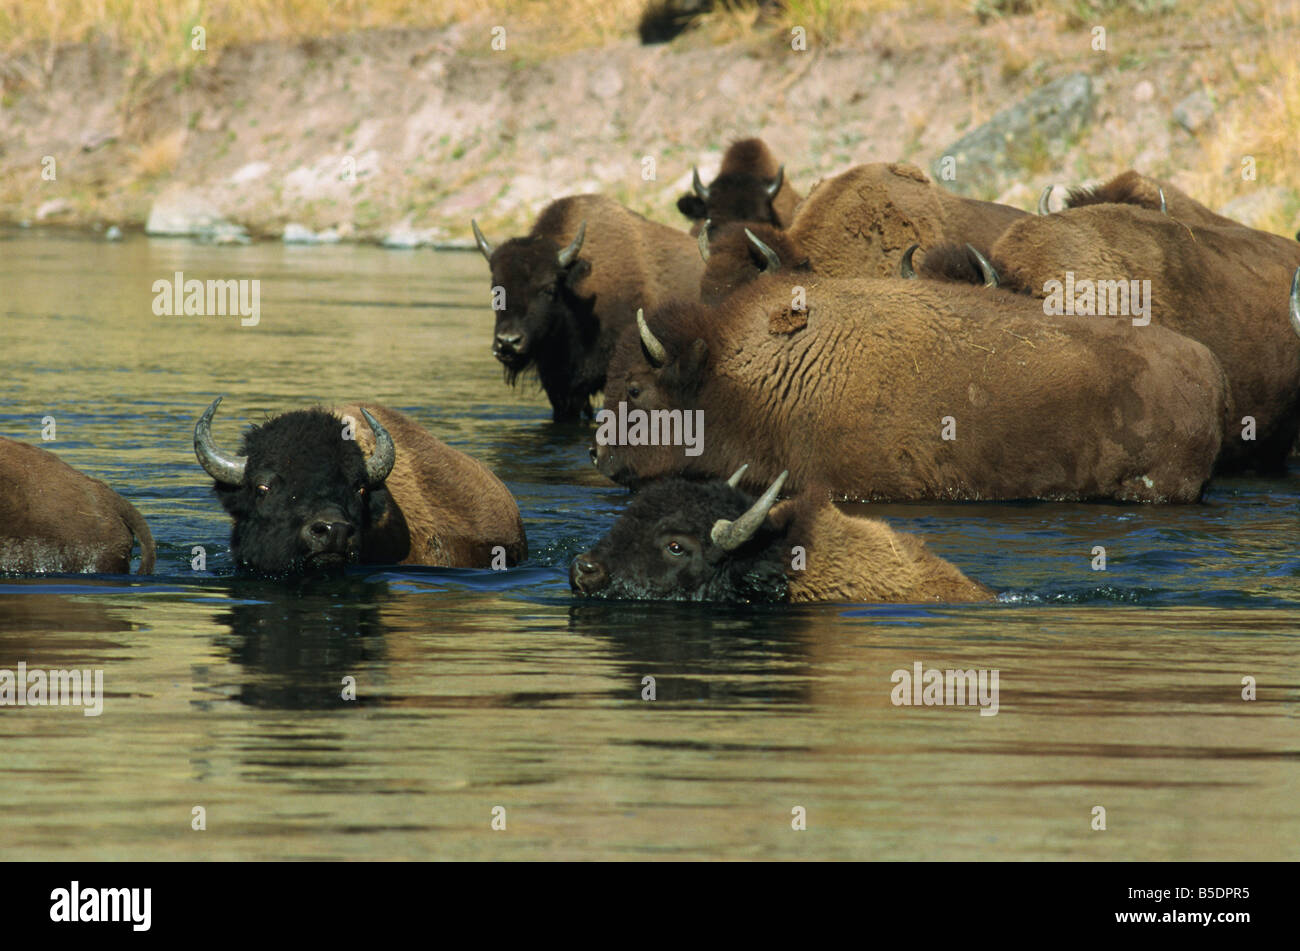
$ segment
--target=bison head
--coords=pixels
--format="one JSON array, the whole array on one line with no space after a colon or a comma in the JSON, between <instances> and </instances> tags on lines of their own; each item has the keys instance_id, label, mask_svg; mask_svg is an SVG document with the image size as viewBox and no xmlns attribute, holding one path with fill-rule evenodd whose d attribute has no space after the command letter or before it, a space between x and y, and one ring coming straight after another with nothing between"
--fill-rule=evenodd
<instances>
[{"instance_id":1,"label":"bison head","mask_svg":"<svg viewBox=\"0 0 1300 951\"><path fill-rule=\"evenodd\" d=\"M784 168L782 165L773 178L766 178L742 171L734 172L723 171L709 186L703 185L697 169L693 170L692 193L682 194L677 203L678 210L688 218L698 222L710 220L714 228L732 222L755 222L779 226L783 224L772 205L784 184Z\"/></svg>"},{"instance_id":2,"label":"bison head","mask_svg":"<svg viewBox=\"0 0 1300 951\"><path fill-rule=\"evenodd\" d=\"M784 533L767 518L785 480L784 472L757 501L737 488L744 466L729 481L694 482L676 479L655 483L638 494L602 540L574 560L570 569L570 585L577 595L600 598L752 602L776 602L788 599Z\"/></svg>"},{"instance_id":3,"label":"bison head","mask_svg":"<svg viewBox=\"0 0 1300 951\"><path fill-rule=\"evenodd\" d=\"M637 314L637 326L627 328L618 341L607 372L605 391L605 410L618 414L622 402L624 412L641 411L649 415L658 411L695 410L699 391L705 379L710 349L690 328L699 321L710 319L707 310L693 303L673 302L657 310L654 320L662 327L672 328L663 341L652 331L642 311ZM591 451L592 461L603 474L617 482L634 486L644 480L682 472L686 459L682 445L616 445L600 441L600 428Z\"/></svg>"},{"instance_id":4,"label":"bison head","mask_svg":"<svg viewBox=\"0 0 1300 951\"><path fill-rule=\"evenodd\" d=\"M810 262L789 233L770 226L733 223L716 230L708 245L705 270L701 280L701 302L711 306L718 304L735 290L766 274L784 273L805 274L810 271Z\"/></svg>"},{"instance_id":5,"label":"bison head","mask_svg":"<svg viewBox=\"0 0 1300 951\"><path fill-rule=\"evenodd\" d=\"M505 366L508 381L513 383L519 374L533 362L540 347L556 330L564 311L579 309L581 299L574 288L590 271L590 263L579 256L587 228L584 220L570 244L562 247L545 235L535 235L511 239L494 249L475 223L471 222L477 245L490 265L493 290L493 305L496 310L492 354Z\"/></svg>"},{"instance_id":6,"label":"bison head","mask_svg":"<svg viewBox=\"0 0 1300 951\"><path fill-rule=\"evenodd\" d=\"M209 427L222 397L217 397L196 423L194 443L197 460L215 481L214 492L234 521L231 540L232 556L240 569L271 576L334 571L359 558L367 529L384 515L390 500L384 483L395 464L396 448L387 430L364 409L360 410L374 435L374 451L365 456L344 420L322 409L295 411L278 416L245 432L240 455L229 455L215 446Z\"/></svg>"}]
</instances>

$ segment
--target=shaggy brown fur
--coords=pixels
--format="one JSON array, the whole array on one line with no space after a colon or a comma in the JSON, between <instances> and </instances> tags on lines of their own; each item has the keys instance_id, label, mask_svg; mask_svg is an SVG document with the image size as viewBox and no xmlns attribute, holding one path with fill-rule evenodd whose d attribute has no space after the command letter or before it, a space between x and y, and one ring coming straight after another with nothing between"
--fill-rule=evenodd
<instances>
[{"instance_id":1,"label":"shaggy brown fur","mask_svg":"<svg viewBox=\"0 0 1300 951\"><path fill-rule=\"evenodd\" d=\"M858 166L818 184L799 206L793 222L786 231L785 252L778 251L784 268L789 260L807 260L807 269L821 276L841 278L897 277L903 253L915 242L925 249L944 243L971 244L987 256L998 237L1014 222L1030 215L1014 207L960 197L934 184L919 168L903 163L875 163ZM757 272L742 266L729 273L726 262L742 263L715 239L710 246L710 258L702 289L716 300L755 277ZM769 230L752 228L760 239L777 249Z\"/></svg>"},{"instance_id":2,"label":"shaggy brown fur","mask_svg":"<svg viewBox=\"0 0 1300 951\"><path fill-rule=\"evenodd\" d=\"M823 493L805 492L798 498L778 503L768 515L774 524L784 529L791 544L806 547L807 567L803 570L788 569L790 601L840 601L898 603L994 601L994 592L964 575L958 568L929 551L922 540L913 535L897 532L882 520L850 517L826 500Z\"/></svg>"},{"instance_id":3,"label":"shaggy brown fur","mask_svg":"<svg viewBox=\"0 0 1300 951\"><path fill-rule=\"evenodd\" d=\"M1133 170L1129 170L1100 185L1075 187L1069 190L1065 204L1068 209L1108 203L1133 205L1160 212L1160 190L1163 189L1167 215L1187 225L1197 227L1247 227L1232 219L1217 214L1170 183L1146 177Z\"/></svg>"},{"instance_id":4,"label":"shaggy brown fur","mask_svg":"<svg viewBox=\"0 0 1300 951\"><path fill-rule=\"evenodd\" d=\"M693 222L690 233L697 236L705 220L710 220L714 228L735 221L751 221L786 228L792 223L801 197L790 181L787 168L781 187L774 199L768 199L766 191L777 175L781 165L761 139L753 138L733 142L724 155L718 175L708 186L709 198L706 202L693 191L683 194L677 201L677 208Z\"/></svg>"},{"instance_id":5,"label":"shaggy brown fur","mask_svg":"<svg viewBox=\"0 0 1300 951\"><path fill-rule=\"evenodd\" d=\"M1068 270L1079 280L1151 280L1151 324L1174 330L1210 347L1227 373L1237 414L1225 428L1221 469L1279 472L1300 428L1300 344L1288 321L1288 294L1292 274L1300 262L1300 243L1237 225L1227 227L1193 226L1146 208L1111 203L1076 208L1045 217L1030 217L1010 228L997 244L991 259L1006 286L1044 298L1046 281L1063 281ZM1257 421L1254 441L1243 440L1241 417L1249 415Z\"/></svg>"},{"instance_id":6,"label":"shaggy brown fur","mask_svg":"<svg viewBox=\"0 0 1300 951\"><path fill-rule=\"evenodd\" d=\"M362 405L389 431L397 448L395 464L385 483L393 502L384 518L367 529L360 560L371 563L487 568L491 566L493 546L504 546L509 565L528 557L525 533L516 502L504 484L483 464L443 443L407 416L379 404L365 403L337 407L331 410L337 417L349 416L354 420L358 446L367 457L374 448L374 436L360 411Z\"/></svg>"},{"instance_id":7,"label":"shaggy brown fur","mask_svg":"<svg viewBox=\"0 0 1300 951\"><path fill-rule=\"evenodd\" d=\"M671 307L647 320L668 354L663 368L651 369L636 329L627 330L611 363L605 407L703 409L705 426L702 455L686 456L682 446L599 446L598 465L607 476L630 485L672 474L722 478L749 461L744 488L760 492L784 467L790 470L789 490L818 484L843 497L872 500L971 499L1102 499L1185 502L1198 501L1217 457L1228 407L1222 367L1205 346L1168 330L1086 318L1046 318L1037 300L1000 291L931 281L873 280L808 282L806 326L789 334L771 332L789 325L790 285L776 276L761 278L729 298L721 311L701 305ZM956 418L956 439L942 440L943 418Z\"/></svg>"},{"instance_id":8,"label":"shaggy brown fur","mask_svg":"<svg viewBox=\"0 0 1300 951\"><path fill-rule=\"evenodd\" d=\"M49 451L0 436L0 572L25 573L129 573L134 539L139 538L141 553L138 574L149 574L154 570L156 549L149 527L137 509L102 482L78 472Z\"/></svg>"}]
</instances>

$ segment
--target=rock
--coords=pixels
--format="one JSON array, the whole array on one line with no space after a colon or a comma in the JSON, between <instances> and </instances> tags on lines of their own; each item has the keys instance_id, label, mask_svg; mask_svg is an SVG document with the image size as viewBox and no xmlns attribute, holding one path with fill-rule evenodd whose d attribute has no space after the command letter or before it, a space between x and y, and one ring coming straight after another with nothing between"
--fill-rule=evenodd
<instances>
[{"instance_id":1,"label":"rock","mask_svg":"<svg viewBox=\"0 0 1300 951\"><path fill-rule=\"evenodd\" d=\"M195 236L200 243L218 245L246 245L250 243L250 238L243 226L225 221L220 221L212 225L196 231Z\"/></svg>"},{"instance_id":2,"label":"rock","mask_svg":"<svg viewBox=\"0 0 1300 951\"><path fill-rule=\"evenodd\" d=\"M240 184L252 181L264 175L271 167L270 163L263 161L257 161L246 164L233 173L228 180L230 184Z\"/></svg>"},{"instance_id":3,"label":"rock","mask_svg":"<svg viewBox=\"0 0 1300 951\"><path fill-rule=\"evenodd\" d=\"M1136 84L1133 90L1132 97L1135 102L1143 103L1151 101L1154 97L1155 93L1155 88L1152 82L1148 80L1143 80Z\"/></svg>"},{"instance_id":4,"label":"rock","mask_svg":"<svg viewBox=\"0 0 1300 951\"><path fill-rule=\"evenodd\" d=\"M1213 116L1215 112L1214 104L1207 93L1202 90L1198 90L1180 101L1173 110L1173 119L1189 133L1195 133L1205 125Z\"/></svg>"},{"instance_id":5,"label":"rock","mask_svg":"<svg viewBox=\"0 0 1300 951\"><path fill-rule=\"evenodd\" d=\"M1073 73L1052 82L1032 93L1020 102L1000 112L987 122L968 133L938 155L931 163L931 176L941 182L944 158L950 156L956 159L956 179L943 184L957 193L971 194L979 190L1001 191L1025 175L1026 159L1045 150L1051 153L1063 151L1066 141L1079 133L1091 118L1095 98L1091 79L1085 73Z\"/></svg>"},{"instance_id":6,"label":"rock","mask_svg":"<svg viewBox=\"0 0 1300 951\"><path fill-rule=\"evenodd\" d=\"M305 226L297 223L290 223L285 226L282 239L285 244L313 245L338 243L342 237L336 229L330 229L320 232L314 232Z\"/></svg>"},{"instance_id":7,"label":"rock","mask_svg":"<svg viewBox=\"0 0 1300 951\"><path fill-rule=\"evenodd\" d=\"M106 231L104 236L106 241L115 242L123 239L123 233L119 227L115 225L111 225Z\"/></svg>"},{"instance_id":8,"label":"rock","mask_svg":"<svg viewBox=\"0 0 1300 951\"><path fill-rule=\"evenodd\" d=\"M81 140L81 148L83 152L92 152L106 145L116 141L117 137L115 133L104 130L97 130L84 133Z\"/></svg>"},{"instance_id":9,"label":"rock","mask_svg":"<svg viewBox=\"0 0 1300 951\"><path fill-rule=\"evenodd\" d=\"M413 229L408 222L403 222L392 229L381 241L383 247L391 249L413 249L433 245L438 239L437 229Z\"/></svg>"},{"instance_id":10,"label":"rock","mask_svg":"<svg viewBox=\"0 0 1300 951\"><path fill-rule=\"evenodd\" d=\"M71 205L66 199L58 198L49 200L41 204L37 209L35 215L36 222L40 222L53 217L67 213L73 209Z\"/></svg>"},{"instance_id":11,"label":"rock","mask_svg":"<svg viewBox=\"0 0 1300 951\"><path fill-rule=\"evenodd\" d=\"M225 221L218 210L199 193L185 188L173 188L156 199L150 210L145 227L146 234L157 236L193 236L210 231Z\"/></svg>"},{"instance_id":12,"label":"rock","mask_svg":"<svg viewBox=\"0 0 1300 951\"><path fill-rule=\"evenodd\" d=\"M1291 190L1283 186L1257 186L1249 192L1229 201L1218 210L1219 214L1231 218L1248 226L1268 230L1269 224L1280 219L1292 196Z\"/></svg>"},{"instance_id":13,"label":"rock","mask_svg":"<svg viewBox=\"0 0 1300 951\"><path fill-rule=\"evenodd\" d=\"M591 77L590 86L592 93L601 99L606 100L612 99L619 95L623 88L623 82L618 70L611 65L599 70Z\"/></svg>"}]
</instances>

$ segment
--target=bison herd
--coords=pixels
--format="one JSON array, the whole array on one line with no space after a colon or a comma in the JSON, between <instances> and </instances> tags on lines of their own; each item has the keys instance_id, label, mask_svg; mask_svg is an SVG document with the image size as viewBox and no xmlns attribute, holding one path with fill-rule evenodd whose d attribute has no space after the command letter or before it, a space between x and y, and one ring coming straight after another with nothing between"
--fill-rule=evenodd
<instances>
[{"instance_id":1,"label":"bison herd","mask_svg":"<svg viewBox=\"0 0 1300 951\"><path fill-rule=\"evenodd\" d=\"M529 233L494 245L473 221L474 238L491 271L492 351L510 384L534 370L559 424L602 419L590 456L601 473L637 493L606 536L571 563L570 586L579 596L733 601L983 601L993 593L880 520L849 517L834 502L919 500L1196 502L1217 472L1281 476L1300 429L1300 244L1217 215L1169 183L1126 172L1096 188L1075 188L1055 213L1045 192L1037 214L952 194L907 164L868 164L824 180L802 196L765 144L752 138L733 144L707 186L697 173L676 206L691 222L689 231L656 224L602 195L567 196L546 206ZM197 419L194 449L232 523L231 552L241 570L267 575L316 574L356 563L505 568L528 556L516 501L494 474L397 412L372 403L287 412L245 432L237 452L220 449L210 430L220 397ZM153 570L154 544L140 513L110 490L33 447L0 439L6 526L0 571L126 571L135 534L142 547L141 573ZM697 440L680 438L698 418Z\"/></svg>"}]
</instances>

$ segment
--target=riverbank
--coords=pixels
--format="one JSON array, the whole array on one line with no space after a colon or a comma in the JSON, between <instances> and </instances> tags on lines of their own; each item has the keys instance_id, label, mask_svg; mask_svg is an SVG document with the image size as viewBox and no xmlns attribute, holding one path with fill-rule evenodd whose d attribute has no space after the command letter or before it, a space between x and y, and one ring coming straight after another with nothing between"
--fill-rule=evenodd
<instances>
[{"instance_id":1,"label":"riverbank","mask_svg":"<svg viewBox=\"0 0 1300 951\"><path fill-rule=\"evenodd\" d=\"M1015 172L989 173L968 184L970 194L1032 208L1043 185L1105 177L1129 167L1172 180L1203 201L1257 226L1292 235L1300 225L1300 71L1293 58L1300 13L1283 3L1262 3L1242 12L1110 14L1094 24L1051 11L984 19L962 11L884 12L830 40L811 34L804 50L784 24L703 28L666 45L642 47L633 36L612 34L597 48L568 49L506 24L505 49L493 49L493 23L462 22L436 29L376 28L324 37L232 43L181 67L143 76L130 54L103 37L52 49L31 49L0 57L0 222L101 230L199 231L219 240L297 236L406 245L468 243L468 219L476 216L491 237L521 232L544 203L563 194L600 190L654 219L679 224L674 199L689 186L692 164L709 174L729 140L755 134L767 139L800 189L855 163L904 159L926 167L962 136L1056 78L1083 73L1091 82L1087 121L1059 137L1007 144Z\"/></svg>"}]
</instances>

